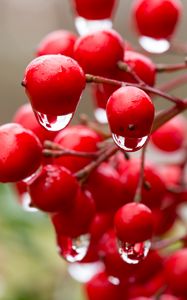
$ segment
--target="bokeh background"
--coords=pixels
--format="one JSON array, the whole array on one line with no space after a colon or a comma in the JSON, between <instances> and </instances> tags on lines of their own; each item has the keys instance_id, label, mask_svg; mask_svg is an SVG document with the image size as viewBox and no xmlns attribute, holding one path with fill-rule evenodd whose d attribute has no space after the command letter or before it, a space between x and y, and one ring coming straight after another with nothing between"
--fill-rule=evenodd
<instances>
[{"instance_id":1,"label":"bokeh background","mask_svg":"<svg viewBox=\"0 0 187 300\"><path fill-rule=\"evenodd\" d=\"M83 299L83 295L82 288L75 281L71 280L66 270L64 262L58 257L53 233L47 217L39 213L29 213L22 210L17 202L17 197L12 186L4 185L0 187L0 299L7 300L29 300L33 299L42 300L78 300ZM71 10L70 0L0 0L0 123L9 122L17 108L23 103L27 101L23 89L20 84L26 65L32 60L36 46L44 35L53 30L61 28L70 30L75 32L74 22ZM114 23L114 28L121 33L123 37L131 42L132 44L137 45L136 34L133 33L130 14L130 5L133 0L120 0ZM187 43L186 35L187 21L187 1L183 0L183 16L176 35L177 40ZM153 56L153 59L158 62L179 62L183 60L183 55L175 55L170 53L162 55L162 57ZM87 92L82 100L77 113L82 112L88 112L91 116L92 108ZM187 97L187 93L186 84L184 86L176 89L173 93L182 97ZM162 75L159 82L166 80L166 76ZM159 104L163 107L164 100L160 99ZM174 75L167 75L168 78Z\"/></svg>"}]
</instances>

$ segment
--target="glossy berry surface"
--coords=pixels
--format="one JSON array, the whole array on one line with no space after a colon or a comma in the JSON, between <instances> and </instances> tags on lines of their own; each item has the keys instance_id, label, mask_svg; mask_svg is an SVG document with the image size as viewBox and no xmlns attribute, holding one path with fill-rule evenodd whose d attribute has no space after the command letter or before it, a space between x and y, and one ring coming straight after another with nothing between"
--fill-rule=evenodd
<instances>
[{"instance_id":1,"label":"glossy berry surface","mask_svg":"<svg viewBox=\"0 0 187 300\"><path fill-rule=\"evenodd\" d=\"M98 150L97 148L97 144L100 140L101 142L101 137L93 130L85 126L81 125L77 125L66 128L58 133L54 140L54 142L58 144L65 150L72 150L80 152L90 153L94 153ZM92 158L79 157L66 155L55 159L54 162L67 168L73 172L75 172L79 170L85 166L93 160Z\"/></svg>"},{"instance_id":2,"label":"glossy berry surface","mask_svg":"<svg viewBox=\"0 0 187 300\"><path fill-rule=\"evenodd\" d=\"M75 42L77 38L75 34L69 31L65 30L57 30L52 32L51 32L44 37L39 44L36 51L36 56L48 55L49 54L61 54L67 56L73 57L73 51Z\"/></svg>"},{"instance_id":3,"label":"glossy berry surface","mask_svg":"<svg viewBox=\"0 0 187 300\"><path fill-rule=\"evenodd\" d=\"M96 300L94 299L101 300L121 300L121 291L119 285L115 285L111 282L110 282L106 273L104 272L96 275L85 285L85 289L88 300Z\"/></svg>"},{"instance_id":4,"label":"glossy berry surface","mask_svg":"<svg viewBox=\"0 0 187 300\"><path fill-rule=\"evenodd\" d=\"M115 70L117 65L117 62L123 59L124 46L123 41L121 37L118 33L113 30L101 30L95 32L91 34L86 35L76 40L74 51L74 57L78 62L83 69L85 73L95 74L100 75L109 74Z\"/></svg>"},{"instance_id":5,"label":"glossy berry surface","mask_svg":"<svg viewBox=\"0 0 187 300\"><path fill-rule=\"evenodd\" d=\"M150 97L143 91L138 88L134 87L122 87L112 94L108 101L106 109L107 113L108 120L111 131L113 133L120 136L134 138L138 138L146 136L150 133L154 117L154 106L151 101Z\"/></svg>"},{"instance_id":6,"label":"glossy berry surface","mask_svg":"<svg viewBox=\"0 0 187 300\"><path fill-rule=\"evenodd\" d=\"M107 19L111 18L113 10L117 1L115 0L101 0L103 1L97 0L72 0L72 3L74 7L75 13L80 16L86 19L91 20L98 20Z\"/></svg>"},{"instance_id":7,"label":"glossy berry surface","mask_svg":"<svg viewBox=\"0 0 187 300\"><path fill-rule=\"evenodd\" d=\"M42 155L42 149L41 144L37 138L32 131L24 129L21 125L14 123L11 123L0 126L0 145L1 149L0 158L0 182L16 182L24 179L30 176L37 171L41 163Z\"/></svg>"},{"instance_id":8,"label":"glossy berry surface","mask_svg":"<svg viewBox=\"0 0 187 300\"><path fill-rule=\"evenodd\" d=\"M133 2L132 13L136 27L138 31L142 36L146 36L151 37L157 39L166 39L170 38L173 33L175 29L181 13L181 2L178 0L136 0Z\"/></svg>"},{"instance_id":9,"label":"glossy berry surface","mask_svg":"<svg viewBox=\"0 0 187 300\"><path fill-rule=\"evenodd\" d=\"M95 215L95 203L91 195L88 191L83 191L79 189L76 195L74 207L73 205L71 209L69 212L57 212L59 213L53 215L52 217L52 221L57 235L67 236L73 238L80 236L89 232L89 227Z\"/></svg>"},{"instance_id":10,"label":"glossy berry surface","mask_svg":"<svg viewBox=\"0 0 187 300\"><path fill-rule=\"evenodd\" d=\"M78 183L75 178L70 172L70 171L62 167L54 165L47 165L43 167L41 172L33 181L29 186L29 191L32 201L32 205L38 208L43 211L48 212L56 212L62 210L66 211L70 209L74 205L75 201L76 194L79 187Z\"/></svg>"},{"instance_id":11,"label":"glossy berry surface","mask_svg":"<svg viewBox=\"0 0 187 300\"><path fill-rule=\"evenodd\" d=\"M187 124L184 118L176 117L166 123L153 133L151 137L151 140L154 145L161 150L167 152L173 152L178 150L182 148L184 144L186 136L187 136Z\"/></svg>"},{"instance_id":12,"label":"glossy berry surface","mask_svg":"<svg viewBox=\"0 0 187 300\"><path fill-rule=\"evenodd\" d=\"M152 213L150 209L146 206L142 204L134 203L128 203L118 210L115 216L115 222L114 220L115 226L116 234L121 241L131 243L143 242L151 238L153 231L153 224Z\"/></svg>"},{"instance_id":13,"label":"glossy berry surface","mask_svg":"<svg viewBox=\"0 0 187 300\"><path fill-rule=\"evenodd\" d=\"M139 78L147 84L151 86L155 85L156 75L156 70L155 65L150 58L145 55L142 54L134 51L125 51L123 60L139 77ZM118 77L121 81L130 82L137 82L133 77L133 76L126 72L123 71L118 73Z\"/></svg>"},{"instance_id":14,"label":"glossy berry surface","mask_svg":"<svg viewBox=\"0 0 187 300\"><path fill-rule=\"evenodd\" d=\"M168 284L169 287L174 294L178 296L182 296L187 297L187 287L186 283L187 273L187 249L185 248L177 251L168 258L165 264L165 272L166 280Z\"/></svg>"},{"instance_id":15,"label":"glossy berry surface","mask_svg":"<svg viewBox=\"0 0 187 300\"><path fill-rule=\"evenodd\" d=\"M69 57L61 55L45 55L39 57L35 59L27 66L24 77L23 84L25 86L26 92L31 102L33 109L41 113L46 114L55 115L55 116L68 114L74 112L80 97L85 86L85 77L83 72L81 68L76 61Z\"/></svg>"}]
</instances>

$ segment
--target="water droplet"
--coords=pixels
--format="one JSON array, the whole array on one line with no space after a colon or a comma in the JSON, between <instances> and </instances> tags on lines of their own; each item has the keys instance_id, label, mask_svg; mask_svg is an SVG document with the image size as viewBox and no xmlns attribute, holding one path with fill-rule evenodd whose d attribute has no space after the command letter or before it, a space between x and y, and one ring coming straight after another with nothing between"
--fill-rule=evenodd
<instances>
[{"instance_id":1,"label":"water droplet","mask_svg":"<svg viewBox=\"0 0 187 300\"><path fill-rule=\"evenodd\" d=\"M65 128L69 123L71 120L73 116L73 113L68 114L66 115L56 116L44 114L37 111L33 111L35 112L35 115L38 121L41 125L42 126L49 131L58 131Z\"/></svg>"},{"instance_id":2,"label":"water droplet","mask_svg":"<svg viewBox=\"0 0 187 300\"><path fill-rule=\"evenodd\" d=\"M151 242L148 240L149 241L140 242L142 243L131 244L120 241L118 241L118 249L119 253L124 261L129 264L137 264L143 260L148 254L151 246Z\"/></svg>"},{"instance_id":3,"label":"water droplet","mask_svg":"<svg viewBox=\"0 0 187 300\"><path fill-rule=\"evenodd\" d=\"M108 279L108 281L114 285L119 285L120 283L120 282L119 278L113 276L109 276Z\"/></svg>"},{"instance_id":4,"label":"water droplet","mask_svg":"<svg viewBox=\"0 0 187 300\"><path fill-rule=\"evenodd\" d=\"M85 234L73 239L69 237L65 236L60 236L59 241L58 239L59 252L62 257L68 262L72 263L80 261L86 256L87 252L90 242L90 236L89 234Z\"/></svg>"},{"instance_id":5,"label":"water droplet","mask_svg":"<svg viewBox=\"0 0 187 300\"><path fill-rule=\"evenodd\" d=\"M164 39L155 39L150 37L144 36L143 36L139 38L139 42L143 49L151 53L160 54L166 52L170 47L170 42L168 40Z\"/></svg>"},{"instance_id":6,"label":"water droplet","mask_svg":"<svg viewBox=\"0 0 187 300\"><path fill-rule=\"evenodd\" d=\"M84 35L95 32L95 31L100 30L111 29L113 24L112 22L113 21L109 19L97 20L88 20L84 18L80 17L76 17L75 20L75 26L78 32L81 36Z\"/></svg>"},{"instance_id":7,"label":"water droplet","mask_svg":"<svg viewBox=\"0 0 187 300\"><path fill-rule=\"evenodd\" d=\"M140 138L133 138L125 137L114 134L112 134L113 139L114 141L117 145L119 147L125 151L128 152L133 152L137 151L143 147L146 142L148 138L148 136L147 136Z\"/></svg>"},{"instance_id":8,"label":"water droplet","mask_svg":"<svg viewBox=\"0 0 187 300\"><path fill-rule=\"evenodd\" d=\"M92 277L101 272L104 271L105 268L103 263L99 261L98 262L90 263L77 263L69 264L68 269L68 271L72 278L79 282L84 283L85 283L91 280L92 278Z\"/></svg>"},{"instance_id":9,"label":"water droplet","mask_svg":"<svg viewBox=\"0 0 187 300\"><path fill-rule=\"evenodd\" d=\"M24 210L30 212L38 212L39 210L37 208L30 206L31 202L31 200L30 196L28 192L23 193L20 197L21 197L21 205L23 209Z\"/></svg>"},{"instance_id":10,"label":"water droplet","mask_svg":"<svg viewBox=\"0 0 187 300\"><path fill-rule=\"evenodd\" d=\"M106 114L106 110L102 108L96 108L94 114L97 121L102 124L107 124L108 122L107 116Z\"/></svg>"}]
</instances>

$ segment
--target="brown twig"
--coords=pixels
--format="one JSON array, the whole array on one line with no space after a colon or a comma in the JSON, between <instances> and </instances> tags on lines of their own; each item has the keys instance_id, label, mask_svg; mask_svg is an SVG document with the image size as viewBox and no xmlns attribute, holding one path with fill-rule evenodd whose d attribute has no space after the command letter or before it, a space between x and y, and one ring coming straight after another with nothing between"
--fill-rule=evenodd
<instances>
[{"instance_id":1,"label":"brown twig","mask_svg":"<svg viewBox=\"0 0 187 300\"><path fill-rule=\"evenodd\" d=\"M186 234L181 235L183 236L174 237L165 239L164 240L156 241L152 243L152 247L151 248L153 249L160 250L164 248L166 248L172 245L177 243L178 242L184 242L186 240L187 236Z\"/></svg>"},{"instance_id":2,"label":"brown twig","mask_svg":"<svg viewBox=\"0 0 187 300\"><path fill-rule=\"evenodd\" d=\"M174 72L182 70L187 69L187 61L185 57L185 61L181 63L173 64L157 64L156 67L156 71L160 73L167 72Z\"/></svg>"},{"instance_id":3,"label":"brown twig","mask_svg":"<svg viewBox=\"0 0 187 300\"><path fill-rule=\"evenodd\" d=\"M136 81L141 85L143 86L147 84L137 75L137 74L133 69L131 66L126 63L122 61L119 61L117 64L117 65L120 70L128 73L131 74L131 75L135 80Z\"/></svg>"},{"instance_id":4,"label":"brown twig","mask_svg":"<svg viewBox=\"0 0 187 300\"><path fill-rule=\"evenodd\" d=\"M178 87L179 86L186 83L187 81L187 74L182 74L184 75L181 75L164 83L157 86L156 88L162 91L167 92Z\"/></svg>"}]
</instances>

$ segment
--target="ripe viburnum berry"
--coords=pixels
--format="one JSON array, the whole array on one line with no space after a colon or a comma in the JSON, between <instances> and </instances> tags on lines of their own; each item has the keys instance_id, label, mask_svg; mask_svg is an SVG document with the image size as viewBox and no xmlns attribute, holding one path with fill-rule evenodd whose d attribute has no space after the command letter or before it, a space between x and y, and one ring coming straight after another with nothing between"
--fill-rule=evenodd
<instances>
[{"instance_id":1,"label":"ripe viburnum berry","mask_svg":"<svg viewBox=\"0 0 187 300\"><path fill-rule=\"evenodd\" d=\"M98 75L104 75L113 73L116 70L117 62L123 59L124 48L124 44L123 40L119 34L113 30L100 30L102 31L97 31L91 34L86 35L76 40L74 51L74 56L75 58L86 73Z\"/></svg>"},{"instance_id":2,"label":"ripe viburnum berry","mask_svg":"<svg viewBox=\"0 0 187 300\"><path fill-rule=\"evenodd\" d=\"M185 297L186 300L187 294L187 287L186 283L187 273L187 250L186 248L177 251L168 258L165 264L165 273L166 281L170 289L175 295Z\"/></svg>"},{"instance_id":3,"label":"ripe viburnum berry","mask_svg":"<svg viewBox=\"0 0 187 300\"><path fill-rule=\"evenodd\" d=\"M125 205L118 210L115 216L115 220L114 222L115 224L116 234L121 241L133 244L136 243L145 241L151 238L152 237L153 229L153 224L152 213L150 209L146 206L142 204L138 203L133 203L133 202Z\"/></svg>"},{"instance_id":4,"label":"ripe viburnum berry","mask_svg":"<svg viewBox=\"0 0 187 300\"><path fill-rule=\"evenodd\" d=\"M166 39L171 38L181 13L181 4L180 0L134 0L132 9L133 17L137 29L142 36L146 36L151 37L157 39Z\"/></svg>"},{"instance_id":5,"label":"ripe viburnum berry","mask_svg":"<svg viewBox=\"0 0 187 300\"><path fill-rule=\"evenodd\" d=\"M25 128L30 130L39 138L42 143L46 140L53 140L54 136L55 138L56 133L48 131L41 126L38 122L32 109L31 105L29 103L21 106L20 107L16 112L13 118L13 122L17 123L21 125Z\"/></svg>"},{"instance_id":6,"label":"ripe viburnum berry","mask_svg":"<svg viewBox=\"0 0 187 300\"><path fill-rule=\"evenodd\" d=\"M85 75L81 68L76 61L71 58L58 54L60 55L47 55L41 56L35 59L27 66L23 82L27 94L31 102L32 107L36 114L38 120L47 130L57 131L67 126L75 110L85 85Z\"/></svg>"},{"instance_id":7,"label":"ripe viburnum berry","mask_svg":"<svg viewBox=\"0 0 187 300\"><path fill-rule=\"evenodd\" d=\"M180 117L175 117L166 123L153 133L151 137L151 140L155 146L159 148L160 150L168 152L173 152L178 150L181 149L185 142L185 141L187 134L187 125L186 120Z\"/></svg>"},{"instance_id":8,"label":"ripe viburnum berry","mask_svg":"<svg viewBox=\"0 0 187 300\"><path fill-rule=\"evenodd\" d=\"M142 81L151 86L155 85L156 71L155 65L150 58L140 53L133 51L125 51L124 57L123 61L127 64L128 64L131 69L139 76ZM122 81L129 82L136 82L132 75L131 75L127 72L122 71L117 73L118 78Z\"/></svg>"},{"instance_id":9,"label":"ripe viburnum berry","mask_svg":"<svg viewBox=\"0 0 187 300\"><path fill-rule=\"evenodd\" d=\"M107 103L106 112L107 110L107 116L111 131L113 135L114 140L119 147L127 151L135 151L140 149L144 145L151 130L154 118L154 106L149 96L145 92L138 88L134 87L122 87L112 94Z\"/></svg>"},{"instance_id":10,"label":"ripe viburnum berry","mask_svg":"<svg viewBox=\"0 0 187 300\"><path fill-rule=\"evenodd\" d=\"M29 191L32 201L32 206L34 206L45 212L56 212L61 210L66 211L72 208L75 203L76 194L79 188L79 185L76 179L70 172L70 171L63 167L55 165L47 165L43 167L42 171L33 181L29 186Z\"/></svg>"},{"instance_id":11,"label":"ripe viburnum berry","mask_svg":"<svg viewBox=\"0 0 187 300\"><path fill-rule=\"evenodd\" d=\"M54 142L60 145L65 151L68 150L72 150L80 152L84 152L88 153L91 152L93 153L97 151L97 144L100 140L101 142L101 137L93 130L85 126L81 125L75 125L77 126L72 126L67 128L63 130L58 133L54 140ZM92 161L92 158L81 157L71 156L65 155L67 156L62 156L53 160L55 163L63 166L70 170L71 172L75 172L79 170L85 166Z\"/></svg>"},{"instance_id":12,"label":"ripe viburnum berry","mask_svg":"<svg viewBox=\"0 0 187 300\"><path fill-rule=\"evenodd\" d=\"M52 220L57 236L59 235L66 236L73 238L79 237L81 235L85 234L89 232L89 227L94 217L95 213L95 203L91 195L88 191L83 191L79 189L76 196L75 201L75 203L69 211L70 212L64 212L62 211L57 213L52 216Z\"/></svg>"},{"instance_id":13,"label":"ripe viburnum berry","mask_svg":"<svg viewBox=\"0 0 187 300\"><path fill-rule=\"evenodd\" d=\"M41 163L42 155L42 149L41 144L39 140L32 131L23 128L20 124L10 123L0 126L0 146L1 150L0 155L0 182L16 182L24 179L30 176L37 171Z\"/></svg>"},{"instance_id":14,"label":"ripe viburnum berry","mask_svg":"<svg viewBox=\"0 0 187 300\"><path fill-rule=\"evenodd\" d=\"M117 1L115 0L101 0L103 1L97 0L72 0L72 3L74 7L75 13L80 16L86 19L91 20L98 20L107 19L111 18L114 7Z\"/></svg>"},{"instance_id":15,"label":"ripe viburnum berry","mask_svg":"<svg viewBox=\"0 0 187 300\"><path fill-rule=\"evenodd\" d=\"M115 300L120 300L122 299L121 296L122 291L119 285L113 284L108 277L108 275L104 272L103 272L94 276L85 286L85 290L87 297L88 300ZM125 300L125 296L123 292L123 294Z\"/></svg>"},{"instance_id":16,"label":"ripe viburnum berry","mask_svg":"<svg viewBox=\"0 0 187 300\"><path fill-rule=\"evenodd\" d=\"M36 50L36 56L39 56L51 54L61 54L67 56L73 57L73 50L75 42L77 38L76 35L69 31L65 30L57 30L52 32L51 32L44 37L39 44Z\"/></svg>"}]
</instances>

